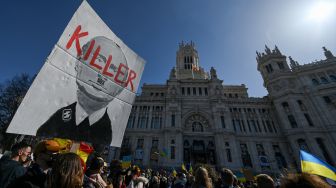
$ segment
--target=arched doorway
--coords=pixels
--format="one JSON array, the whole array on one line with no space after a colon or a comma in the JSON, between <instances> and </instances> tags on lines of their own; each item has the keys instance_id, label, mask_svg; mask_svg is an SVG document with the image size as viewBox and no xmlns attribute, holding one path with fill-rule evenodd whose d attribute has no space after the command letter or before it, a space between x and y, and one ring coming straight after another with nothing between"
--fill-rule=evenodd
<instances>
[{"instance_id":1,"label":"arched doorway","mask_svg":"<svg viewBox=\"0 0 336 188\"><path fill-rule=\"evenodd\" d=\"M204 116L198 113L197 114L193 114L187 117L185 121L183 137L183 159L185 163L189 163L194 164L199 163L215 165L216 163L216 153L214 141L214 137L211 135L210 126L208 119Z\"/></svg>"}]
</instances>

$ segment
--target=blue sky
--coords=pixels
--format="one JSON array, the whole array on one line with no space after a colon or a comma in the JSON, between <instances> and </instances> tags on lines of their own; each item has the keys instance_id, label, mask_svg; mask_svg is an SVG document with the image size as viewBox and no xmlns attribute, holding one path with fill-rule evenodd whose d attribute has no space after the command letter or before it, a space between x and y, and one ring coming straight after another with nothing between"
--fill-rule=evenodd
<instances>
[{"instance_id":1,"label":"blue sky","mask_svg":"<svg viewBox=\"0 0 336 188\"><path fill-rule=\"evenodd\" d=\"M257 68L255 50L263 51L265 43L272 48L277 45L282 53L291 56L301 64L309 63L315 60L324 58L321 47L325 46L336 55L336 1L323 1L322 4L327 4L330 9L321 11L329 13L318 19L310 13L322 2L310 0L283 0L279 1L267 0L226 0L145 0L141 1L123 0L88 0L90 4L111 29L115 33L131 48L146 60L147 64L142 78L142 83L165 83L171 69L175 64L175 57L179 42L193 40L199 53L201 66L208 70L212 66L216 68L219 78L223 79L225 84L246 84L250 96L263 96L267 94ZM31 1L5 0L0 2L0 66L0 82L7 80L18 74L25 72L34 75L39 71L48 55L81 2L80 0L61 0L55 1L37 0Z\"/></svg>"}]
</instances>

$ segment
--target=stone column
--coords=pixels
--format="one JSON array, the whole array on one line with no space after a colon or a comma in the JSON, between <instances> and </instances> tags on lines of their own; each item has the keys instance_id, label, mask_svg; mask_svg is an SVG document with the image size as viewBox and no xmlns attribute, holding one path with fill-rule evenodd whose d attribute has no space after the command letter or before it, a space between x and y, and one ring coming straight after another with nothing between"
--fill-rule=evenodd
<instances>
[{"instance_id":1,"label":"stone column","mask_svg":"<svg viewBox=\"0 0 336 188\"><path fill-rule=\"evenodd\" d=\"M230 147L232 151L232 156L233 162L232 166L237 170L238 170L242 167L243 167L242 159L241 157L240 142L237 140L236 140L235 136L231 136L230 139Z\"/></svg>"},{"instance_id":2,"label":"stone column","mask_svg":"<svg viewBox=\"0 0 336 188\"><path fill-rule=\"evenodd\" d=\"M135 115L135 121L133 126L135 126L131 128L137 128L138 126L138 122L140 110L140 105L137 106L136 115L135 113L136 117Z\"/></svg>"},{"instance_id":3,"label":"stone column","mask_svg":"<svg viewBox=\"0 0 336 188\"><path fill-rule=\"evenodd\" d=\"M261 169L259 161L258 154L256 148L256 143L254 142L249 141L248 143L247 141L248 150L250 154L251 159L253 167L253 169L259 172L261 171Z\"/></svg>"},{"instance_id":4,"label":"stone column","mask_svg":"<svg viewBox=\"0 0 336 188\"><path fill-rule=\"evenodd\" d=\"M150 108L148 117L147 128L150 129L151 129L152 120L153 112L153 107L155 106L149 106Z\"/></svg>"},{"instance_id":5,"label":"stone column","mask_svg":"<svg viewBox=\"0 0 336 188\"><path fill-rule=\"evenodd\" d=\"M151 137L146 136L145 138L144 136L144 143L143 154L144 152L143 158L143 162L142 162L144 166L150 165L149 164L150 157L151 143Z\"/></svg>"},{"instance_id":6,"label":"stone column","mask_svg":"<svg viewBox=\"0 0 336 188\"><path fill-rule=\"evenodd\" d=\"M227 160L226 161L225 153L226 155L225 146L225 142L226 142L223 137L222 134L215 134L214 138L215 144L216 160L217 165L221 167L224 167Z\"/></svg>"},{"instance_id":7,"label":"stone column","mask_svg":"<svg viewBox=\"0 0 336 188\"><path fill-rule=\"evenodd\" d=\"M268 158L268 162L270 163L271 169L274 172L278 171L278 168L276 162L275 155L272 145L270 141L269 141L262 143L264 147L265 151L266 154Z\"/></svg>"}]
</instances>

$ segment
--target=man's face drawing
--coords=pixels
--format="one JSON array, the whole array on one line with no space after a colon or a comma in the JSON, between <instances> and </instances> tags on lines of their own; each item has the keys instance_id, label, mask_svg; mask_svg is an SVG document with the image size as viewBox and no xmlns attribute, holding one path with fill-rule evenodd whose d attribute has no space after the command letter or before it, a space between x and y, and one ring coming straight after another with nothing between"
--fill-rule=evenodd
<instances>
[{"instance_id":1,"label":"man's face drawing","mask_svg":"<svg viewBox=\"0 0 336 188\"><path fill-rule=\"evenodd\" d=\"M80 104L84 109L93 110L97 110L104 107L118 95L124 88L112 81L114 79L106 75L106 71L115 75L117 74L118 68L121 63L127 66L127 62L124 54L121 49L116 43L109 39L105 37L96 37L92 39L82 47L82 54L79 58L80 61L76 67L77 74L76 78L77 80L76 82L78 86L78 99ZM95 53L98 47L100 47L99 54L95 57ZM124 74L123 80L126 81L127 77L127 70ZM112 59L109 65L108 60L110 55ZM92 42L95 45L91 45ZM94 60L92 63L92 58Z\"/></svg>"}]
</instances>

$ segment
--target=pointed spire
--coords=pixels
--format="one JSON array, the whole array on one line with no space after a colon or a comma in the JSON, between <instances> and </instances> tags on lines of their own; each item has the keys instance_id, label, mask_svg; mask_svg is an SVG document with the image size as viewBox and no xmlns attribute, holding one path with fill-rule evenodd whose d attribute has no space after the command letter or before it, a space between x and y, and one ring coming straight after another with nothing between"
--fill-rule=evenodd
<instances>
[{"instance_id":1,"label":"pointed spire","mask_svg":"<svg viewBox=\"0 0 336 188\"><path fill-rule=\"evenodd\" d=\"M322 48L324 51L325 56L327 59L331 59L335 57L330 50L326 49L326 47L322 47Z\"/></svg>"},{"instance_id":2,"label":"pointed spire","mask_svg":"<svg viewBox=\"0 0 336 188\"><path fill-rule=\"evenodd\" d=\"M280 50L278 49L277 45L275 45L275 49L274 49L277 54L281 54Z\"/></svg>"},{"instance_id":3,"label":"pointed spire","mask_svg":"<svg viewBox=\"0 0 336 188\"><path fill-rule=\"evenodd\" d=\"M298 62L293 60L291 56L289 56L290 64L291 68L293 69L299 66L299 63Z\"/></svg>"},{"instance_id":4,"label":"pointed spire","mask_svg":"<svg viewBox=\"0 0 336 188\"><path fill-rule=\"evenodd\" d=\"M271 51L267 45L265 45L265 50L266 54L270 55L271 53Z\"/></svg>"}]
</instances>

